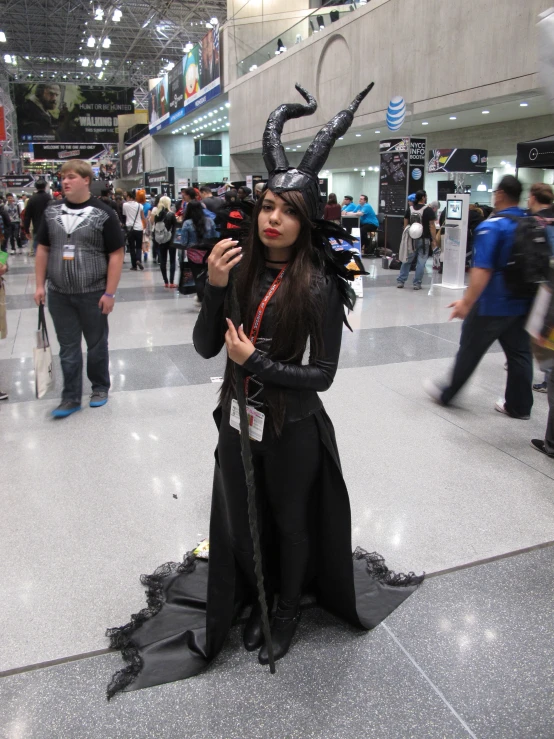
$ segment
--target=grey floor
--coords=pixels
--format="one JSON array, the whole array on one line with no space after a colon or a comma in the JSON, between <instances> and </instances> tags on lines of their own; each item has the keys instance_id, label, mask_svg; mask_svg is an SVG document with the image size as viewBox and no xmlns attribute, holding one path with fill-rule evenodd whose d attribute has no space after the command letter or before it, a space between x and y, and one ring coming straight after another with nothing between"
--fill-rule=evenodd
<instances>
[{"instance_id":1,"label":"grey floor","mask_svg":"<svg viewBox=\"0 0 554 739\"><path fill-rule=\"evenodd\" d=\"M138 576L171 559L178 559L207 533L215 429L211 417L223 367L223 357L206 362L195 355L190 339L197 312L192 299L164 291L158 271L149 265L143 274L125 271L110 325L112 396L106 408L85 410L60 423L49 418L60 384L41 402L33 399L32 348L36 317L32 262L19 254L7 280L9 337L0 344L0 388L10 391L10 400L0 406L2 469L0 532L2 603L0 614L0 735L9 739L45 738L254 737L436 738L455 737L553 739L554 462L533 450L528 442L545 434L547 396L537 394L531 421L515 421L493 411L505 383L504 358L497 346L487 355L455 408L433 406L420 387L424 377L446 377L456 352L461 324L448 322L447 304L460 293L443 289L429 270L421 292L395 290L395 277L372 263L362 298L350 319L354 333L345 332L339 374L323 401L334 422L352 506L354 543L382 553L393 568L423 570L432 575L414 596L372 633L359 633L316 608L306 608L294 646L273 677L240 647L240 630L235 628L224 651L206 673L191 680L105 699L105 686L121 658L106 652L105 628L125 621L144 604Z\"/></svg>"}]
</instances>

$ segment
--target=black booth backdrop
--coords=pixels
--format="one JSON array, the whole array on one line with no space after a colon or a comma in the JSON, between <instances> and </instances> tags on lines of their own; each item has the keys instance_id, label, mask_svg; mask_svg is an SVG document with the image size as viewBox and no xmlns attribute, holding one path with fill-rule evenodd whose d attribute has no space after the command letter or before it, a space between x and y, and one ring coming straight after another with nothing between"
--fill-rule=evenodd
<instances>
[{"instance_id":1,"label":"black booth backdrop","mask_svg":"<svg viewBox=\"0 0 554 739\"><path fill-rule=\"evenodd\" d=\"M554 169L554 135L544 137L517 144L517 149L516 168L533 168Z\"/></svg>"}]
</instances>

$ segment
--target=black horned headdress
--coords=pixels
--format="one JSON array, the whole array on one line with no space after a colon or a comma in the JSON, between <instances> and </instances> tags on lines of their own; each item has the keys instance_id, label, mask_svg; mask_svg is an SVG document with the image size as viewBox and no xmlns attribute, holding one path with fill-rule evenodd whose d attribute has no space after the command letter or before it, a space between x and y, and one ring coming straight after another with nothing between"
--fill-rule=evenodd
<instances>
[{"instance_id":1,"label":"black horned headdress","mask_svg":"<svg viewBox=\"0 0 554 739\"><path fill-rule=\"evenodd\" d=\"M321 217L322 206L319 191L318 174L323 167L336 140L345 134L353 122L354 115L360 104L375 84L371 83L354 99L347 109L341 111L321 129L308 148L298 168L290 167L281 140L284 125L288 120L313 114L317 108L317 102L313 96L298 84L294 86L306 101L307 105L295 103L282 104L272 112L268 119L263 137L263 158L269 174L267 188L276 193L295 190L301 192L308 208L310 216L314 221Z\"/></svg>"}]
</instances>

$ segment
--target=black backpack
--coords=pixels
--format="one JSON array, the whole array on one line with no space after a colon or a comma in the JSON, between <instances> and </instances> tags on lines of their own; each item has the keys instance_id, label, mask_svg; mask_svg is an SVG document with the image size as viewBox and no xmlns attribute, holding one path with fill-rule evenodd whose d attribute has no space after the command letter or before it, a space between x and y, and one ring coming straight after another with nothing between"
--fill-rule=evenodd
<instances>
[{"instance_id":1,"label":"black backpack","mask_svg":"<svg viewBox=\"0 0 554 739\"><path fill-rule=\"evenodd\" d=\"M550 259L552 254L545 226L552 224L552 220L534 216L516 216L509 214L502 214L502 217L518 223L514 232L514 239L508 261L503 270L504 279L508 290L517 298L534 298L536 294L540 283L548 281Z\"/></svg>"}]
</instances>

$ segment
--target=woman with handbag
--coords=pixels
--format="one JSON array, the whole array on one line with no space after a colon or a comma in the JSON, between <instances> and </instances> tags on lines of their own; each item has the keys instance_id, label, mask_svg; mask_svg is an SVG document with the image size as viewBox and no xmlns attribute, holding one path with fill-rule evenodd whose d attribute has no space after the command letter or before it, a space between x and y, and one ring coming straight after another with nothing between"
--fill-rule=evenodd
<instances>
[{"instance_id":1,"label":"woman with handbag","mask_svg":"<svg viewBox=\"0 0 554 739\"><path fill-rule=\"evenodd\" d=\"M289 166L280 138L285 121L315 112L316 99L297 85L308 105L283 104L271 114L263 139L264 160L269 171L268 186L254 208L251 231L244 245L227 238L215 245L208 259L209 280L192 339L197 352L207 360L226 348L227 361L219 406L214 414L219 431L212 498L208 563L202 560L202 548L189 553L181 564L168 563L141 581L148 586L148 606L123 627L109 630L112 646L120 648L130 665L115 676L108 690L109 697L120 689L137 689L188 677L202 671L219 652L240 605L253 604L242 636L247 651L258 650L258 662L270 665L287 654L300 618L300 597L306 590L316 595L319 604L361 629L373 629L415 590L423 577L391 573L380 555L357 549L352 555L350 506L332 424L317 393L329 389L337 370L345 312L353 306L354 294L347 281L358 273L348 269L351 251L334 252L329 239L352 240L342 228L322 219L318 176L334 142L348 130L358 107L372 85L327 124L308 149L298 170ZM278 603L269 629L268 620L274 599ZM309 342L309 360L302 360Z\"/></svg>"},{"instance_id":2,"label":"woman with handbag","mask_svg":"<svg viewBox=\"0 0 554 739\"><path fill-rule=\"evenodd\" d=\"M143 234L146 226L146 222L143 211L142 205L136 200L137 194L134 190L128 201L123 204L123 213L126 219L127 239L128 250L131 256L132 265L130 270L135 271L144 269L142 262L142 250Z\"/></svg>"},{"instance_id":3,"label":"woman with handbag","mask_svg":"<svg viewBox=\"0 0 554 739\"><path fill-rule=\"evenodd\" d=\"M177 288L177 284L174 283L176 267L176 253L177 249L174 243L175 232L177 225L176 215L170 210L171 206L171 199L167 196L162 196L156 209L156 213L153 217L153 237L158 249L160 269L164 282L165 288ZM168 254L170 263L170 278L168 281L167 268L167 264Z\"/></svg>"},{"instance_id":4,"label":"woman with handbag","mask_svg":"<svg viewBox=\"0 0 554 739\"><path fill-rule=\"evenodd\" d=\"M202 303L207 273L206 258L214 240L217 236L213 219L206 216L205 211L200 202L191 200L187 205L184 215L181 234L181 247L186 250L189 266L194 277L198 303Z\"/></svg>"}]
</instances>

